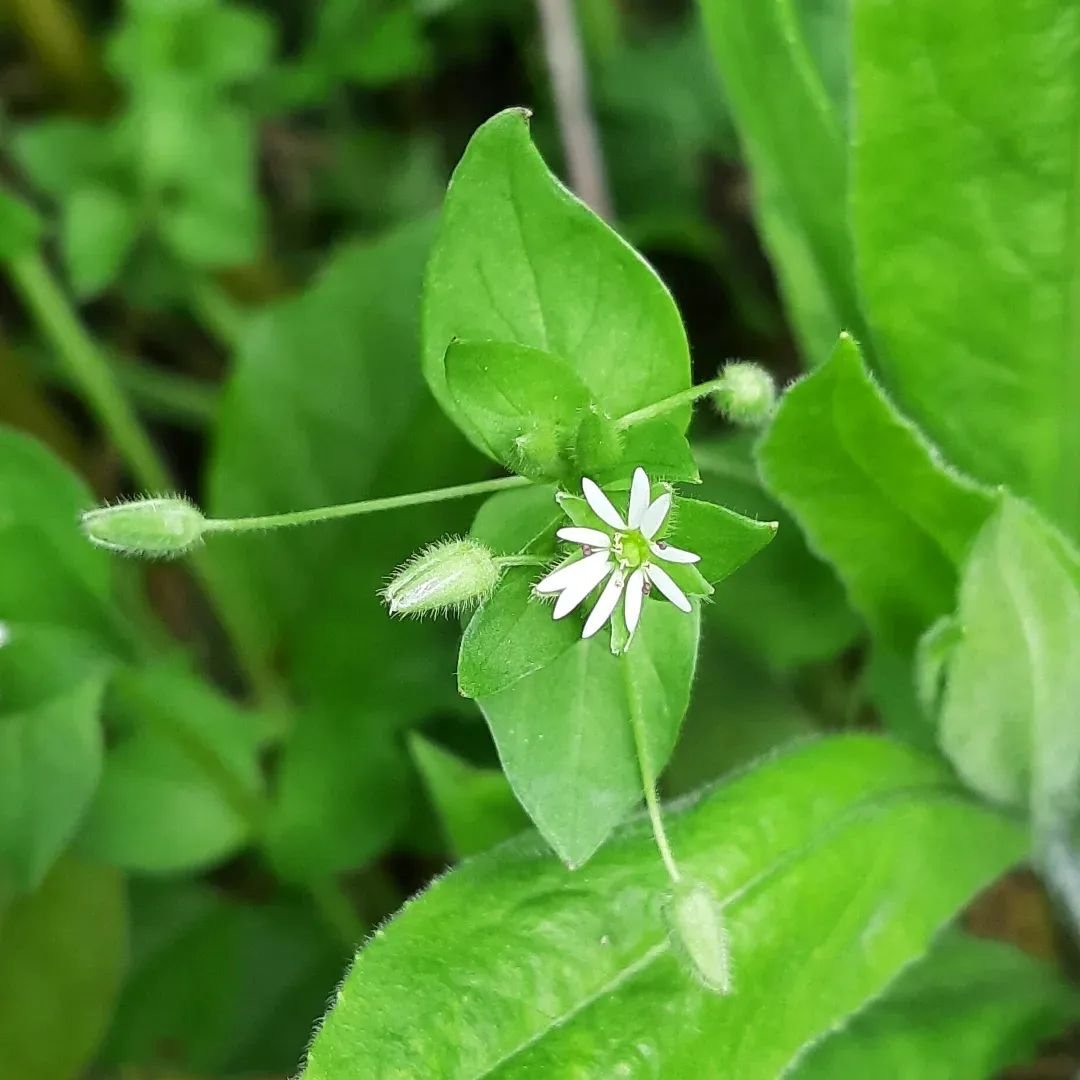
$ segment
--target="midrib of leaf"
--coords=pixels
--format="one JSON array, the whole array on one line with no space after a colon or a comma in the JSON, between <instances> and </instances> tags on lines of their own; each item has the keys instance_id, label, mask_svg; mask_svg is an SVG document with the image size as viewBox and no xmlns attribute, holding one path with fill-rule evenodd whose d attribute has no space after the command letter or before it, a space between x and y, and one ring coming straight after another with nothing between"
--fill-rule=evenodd
<instances>
[{"instance_id":1,"label":"midrib of leaf","mask_svg":"<svg viewBox=\"0 0 1080 1080\"><path fill-rule=\"evenodd\" d=\"M873 814L892 805L919 798L962 799L962 793L944 783L922 785L911 785L884 793L879 792L854 803L834 821L823 827L807 842L782 854L771 863L730 892L721 902L721 907L727 912L754 891L795 864L805 861L830 843L838 835L869 814ZM670 951L670 940L665 937L622 966L606 983L586 994L559 1015L549 1017L547 1022L480 1072L475 1073L470 1080L485 1080L545 1038L549 1034L571 1022L609 994L652 966L655 962ZM870 1004L871 998L862 1004Z\"/></svg>"}]
</instances>

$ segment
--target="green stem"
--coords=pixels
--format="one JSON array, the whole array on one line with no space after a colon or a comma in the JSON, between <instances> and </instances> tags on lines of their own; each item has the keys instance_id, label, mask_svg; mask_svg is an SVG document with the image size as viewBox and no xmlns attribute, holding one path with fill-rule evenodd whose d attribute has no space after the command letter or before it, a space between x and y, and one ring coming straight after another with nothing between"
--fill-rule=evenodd
<instances>
[{"instance_id":1,"label":"green stem","mask_svg":"<svg viewBox=\"0 0 1080 1080\"><path fill-rule=\"evenodd\" d=\"M646 721L641 709L636 690L631 679L628 666L623 662L625 688L630 709L631 724L638 763L642 779L644 797L656 845L666 870L672 882L678 885L681 876L667 837L657 792L657 779L648 754L646 738Z\"/></svg>"},{"instance_id":2,"label":"green stem","mask_svg":"<svg viewBox=\"0 0 1080 1080\"><path fill-rule=\"evenodd\" d=\"M617 430L624 430L635 425L665 414L683 406L690 404L722 387L726 383L722 376L675 394L618 418L615 423Z\"/></svg>"},{"instance_id":3,"label":"green stem","mask_svg":"<svg viewBox=\"0 0 1080 1080\"><path fill-rule=\"evenodd\" d=\"M357 948L365 936L366 928L340 884L334 878L324 878L306 883L307 890L324 922L350 953Z\"/></svg>"},{"instance_id":4,"label":"green stem","mask_svg":"<svg viewBox=\"0 0 1080 1080\"><path fill-rule=\"evenodd\" d=\"M496 564L502 567L532 566L541 565L546 565L551 559L547 557L528 555L517 555L515 556L500 556L495 559Z\"/></svg>"},{"instance_id":5,"label":"green stem","mask_svg":"<svg viewBox=\"0 0 1080 1080\"><path fill-rule=\"evenodd\" d=\"M36 251L9 262L9 271L12 281L75 384L85 396L87 403L127 464L139 486L162 493L173 488L171 475L116 381L111 367L88 333L40 254ZM273 700L276 696L274 675L245 631L238 600L229 583L203 554L192 561L193 571L228 634L237 659L259 696Z\"/></svg>"},{"instance_id":6,"label":"green stem","mask_svg":"<svg viewBox=\"0 0 1080 1080\"><path fill-rule=\"evenodd\" d=\"M466 497L511 489L528 485L533 481L521 476L511 476L439 489L280 514L232 519L207 519L204 532L240 532L264 530L308 524Z\"/></svg>"}]
</instances>

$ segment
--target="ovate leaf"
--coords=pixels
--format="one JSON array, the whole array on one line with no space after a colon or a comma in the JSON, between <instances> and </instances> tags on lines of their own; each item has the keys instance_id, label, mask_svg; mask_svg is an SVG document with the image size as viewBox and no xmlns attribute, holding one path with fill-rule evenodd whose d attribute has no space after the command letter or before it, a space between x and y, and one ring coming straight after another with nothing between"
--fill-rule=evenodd
<instances>
[{"instance_id":1,"label":"ovate leaf","mask_svg":"<svg viewBox=\"0 0 1080 1080\"><path fill-rule=\"evenodd\" d=\"M1060 1032L1078 1013L1080 998L1051 967L1005 944L950 932L937 945L931 954L899 978L885 996L814 1050L793 1073L794 1080L833 1080L840 1077L917 1077L921 1080L983 1080L1027 1059L1040 1042Z\"/></svg>"},{"instance_id":2,"label":"ovate leaf","mask_svg":"<svg viewBox=\"0 0 1080 1080\"><path fill-rule=\"evenodd\" d=\"M109 665L72 634L17 628L7 629L0 650L0 882L8 881L20 889L35 889L73 835L92 798L101 772L104 740L99 716Z\"/></svg>"},{"instance_id":3,"label":"ovate leaf","mask_svg":"<svg viewBox=\"0 0 1080 1080\"><path fill-rule=\"evenodd\" d=\"M992 497L949 469L912 424L900 415L866 372L856 343L846 335L841 338L827 364L788 390L757 453L766 485L799 522L815 552L832 563L847 588L851 601L879 636L903 652L912 649L920 633L938 617L952 610L958 570L976 533L992 508Z\"/></svg>"},{"instance_id":4,"label":"ovate leaf","mask_svg":"<svg viewBox=\"0 0 1080 1080\"><path fill-rule=\"evenodd\" d=\"M1029 809L1040 837L1080 823L1080 593L1076 578L1049 540L1048 529L1037 513L1016 499L1006 496L975 542L961 582L957 615L961 637L952 647L940 724L941 744L967 782L992 799Z\"/></svg>"},{"instance_id":5,"label":"ovate leaf","mask_svg":"<svg viewBox=\"0 0 1080 1080\"><path fill-rule=\"evenodd\" d=\"M471 861L444 878L401 912L358 956L312 1046L303 1080L342 1080L362 1074L459 1078L563 1075L569 1062L581 1076L613 1076L625 1065L633 1075L738 1077L742 1080L774 1080L806 1049L878 995L903 968L926 951L936 933L973 894L1024 854L1022 831L994 811L962 797L946 769L933 760L877 738L841 738L807 745L758 767L667 818L671 844L685 876L708 886L724 905L734 969L734 993L724 998L705 989L688 974L672 948L661 909L670 885L643 821L623 831L585 868L569 874L529 838Z\"/></svg>"},{"instance_id":6,"label":"ovate leaf","mask_svg":"<svg viewBox=\"0 0 1080 1080\"><path fill-rule=\"evenodd\" d=\"M493 117L475 133L450 183L439 236L425 279L423 327L425 376L440 404L479 447L485 445L481 431L456 405L443 372L443 354L452 340L498 340L545 350L559 356L573 368L602 410L616 418L688 387L690 374L688 349L681 321L670 294L643 259L553 177L531 142L526 111L512 108ZM689 409L670 416L685 431Z\"/></svg>"},{"instance_id":7,"label":"ovate leaf","mask_svg":"<svg viewBox=\"0 0 1080 1080\"><path fill-rule=\"evenodd\" d=\"M892 2L871 0L853 4L855 106L853 219L861 288L876 332L883 372L901 404L962 470L1029 498L1075 537L1080 535L1080 486L1075 479L1080 450L1080 326L1078 216L1080 167L1075 138L1080 119L1080 8L1050 0L1005 5L989 19L982 0Z\"/></svg>"},{"instance_id":8,"label":"ovate leaf","mask_svg":"<svg viewBox=\"0 0 1080 1080\"><path fill-rule=\"evenodd\" d=\"M115 870L65 859L57 865L37 891L0 907L0 1044L3 1048L5 1070L10 1076L38 1080L71 1080L84 1074L107 1027L126 962L126 919L123 880Z\"/></svg>"},{"instance_id":9,"label":"ovate leaf","mask_svg":"<svg viewBox=\"0 0 1080 1080\"><path fill-rule=\"evenodd\" d=\"M497 745L503 768L519 800L548 842L568 865L579 866L590 856L641 797L642 781L631 726L637 722L648 733L646 751L653 771L659 774L671 754L689 699L697 651L699 612L686 615L665 601L647 600L633 645L623 657L613 656L603 635L577 643L551 663L499 693L478 700Z\"/></svg>"}]
</instances>

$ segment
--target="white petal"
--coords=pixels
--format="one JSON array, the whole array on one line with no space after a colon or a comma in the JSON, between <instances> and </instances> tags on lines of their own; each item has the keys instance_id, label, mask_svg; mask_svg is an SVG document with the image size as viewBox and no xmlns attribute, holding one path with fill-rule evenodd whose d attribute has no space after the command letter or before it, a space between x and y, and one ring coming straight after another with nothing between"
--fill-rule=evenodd
<instances>
[{"instance_id":1,"label":"white petal","mask_svg":"<svg viewBox=\"0 0 1080 1080\"><path fill-rule=\"evenodd\" d=\"M570 542L589 546L595 548L608 548L612 540L608 534L596 529L581 527L565 527L558 530L556 535L560 539Z\"/></svg>"},{"instance_id":2,"label":"white petal","mask_svg":"<svg viewBox=\"0 0 1080 1080\"><path fill-rule=\"evenodd\" d=\"M650 543L650 549L655 557L665 561L683 564L692 564L700 561L700 556L685 550L669 545L664 542Z\"/></svg>"},{"instance_id":3,"label":"white petal","mask_svg":"<svg viewBox=\"0 0 1080 1080\"><path fill-rule=\"evenodd\" d=\"M624 611L625 624L630 635L634 634L640 618L643 600L645 580L645 571L639 567L630 577L627 583L625 594Z\"/></svg>"},{"instance_id":4,"label":"white petal","mask_svg":"<svg viewBox=\"0 0 1080 1080\"><path fill-rule=\"evenodd\" d=\"M622 592L625 579L622 571L616 570L612 575L586 620L582 633L582 638L590 638L600 629L609 618L617 605Z\"/></svg>"},{"instance_id":5,"label":"white petal","mask_svg":"<svg viewBox=\"0 0 1080 1080\"><path fill-rule=\"evenodd\" d=\"M586 562L591 564L587 570L583 570L564 589L556 602L553 612L553 618L557 620L564 617L574 610L611 570L612 566L606 552L599 553L602 562L594 562L599 556L591 556L577 565L584 568Z\"/></svg>"},{"instance_id":6,"label":"white petal","mask_svg":"<svg viewBox=\"0 0 1080 1080\"><path fill-rule=\"evenodd\" d=\"M651 490L647 475L643 469L639 467L634 472L631 486L627 520L630 527L635 529L639 526L643 516L649 506Z\"/></svg>"},{"instance_id":7,"label":"white petal","mask_svg":"<svg viewBox=\"0 0 1080 1080\"><path fill-rule=\"evenodd\" d=\"M679 587L664 569L655 564L648 564L645 568L646 573L650 580L666 598L682 611L689 613L692 609L690 602Z\"/></svg>"},{"instance_id":8,"label":"white petal","mask_svg":"<svg viewBox=\"0 0 1080 1080\"><path fill-rule=\"evenodd\" d=\"M642 534L645 538L650 540L658 533L664 522L670 509L672 498L670 493L664 492L650 505L643 515L639 527Z\"/></svg>"},{"instance_id":9,"label":"white petal","mask_svg":"<svg viewBox=\"0 0 1080 1080\"><path fill-rule=\"evenodd\" d=\"M582 559L556 569L544 578L534 586L534 591L540 594L550 594L560 592L574 581L581 574L590 574L589 566L603 566L607 564L608 558L606 551L600 551Z\"/></svg>"},{"instance_id":10,"label":"white petal","mask_svg":"<svg viewBox=\"0 0 1080 1080\"><path fill-rule=\"evenodd\" d=\"M608 498L595 482L588 478L582 478L582 489L586 500L591 509L607 524L616 529L625 530L626 526L621 516Z\"/></svg>"}]
</instances>

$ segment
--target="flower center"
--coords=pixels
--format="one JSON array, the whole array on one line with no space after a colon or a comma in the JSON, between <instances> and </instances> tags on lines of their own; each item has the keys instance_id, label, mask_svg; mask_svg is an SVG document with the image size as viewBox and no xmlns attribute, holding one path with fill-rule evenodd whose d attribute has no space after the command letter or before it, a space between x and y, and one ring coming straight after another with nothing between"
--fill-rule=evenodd
<instances>
[{"instance_id":1,"label":"flower center","mask_svg":"<svg viewBox=\"0 0 1080 1080\"><path fill-rule=\"evenodd\" d=\"M631 570L635 570L651 559L651 552L648 540L637 529L617 534L613 544L615 556Z\"/></svg>"}]
</instances>

